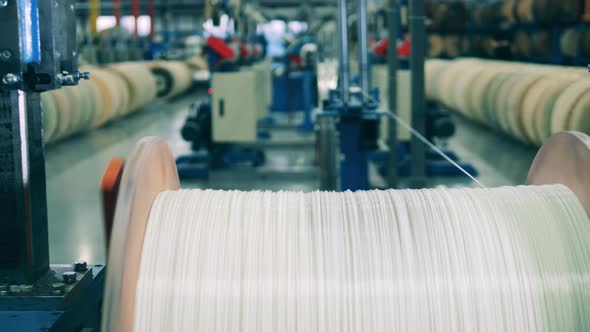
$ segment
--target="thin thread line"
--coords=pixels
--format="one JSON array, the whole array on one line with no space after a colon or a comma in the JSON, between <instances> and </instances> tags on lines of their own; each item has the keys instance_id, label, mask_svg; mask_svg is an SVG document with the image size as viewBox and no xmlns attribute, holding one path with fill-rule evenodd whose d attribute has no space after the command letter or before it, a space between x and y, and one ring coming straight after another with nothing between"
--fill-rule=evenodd
<instances>
[{"instance_id":1,"label":"thin thread line","mask_svg":"<svg viewBox=\"0 0 590 332\"><path fill-rule=\"evenodd\" d=\"M481 187L487 189L487 187L485 186L472 175L441 150L435 145L429 141L422 135L408 124L392 112L390 110L383 112L388 116L393 119L399 124L406 128L410 133L416 137L426 145L458 169ZM362 90L360 92L372 101L373 98L369 94ZM391 150L395 147L390 147Z\"/></svg>"}]
</instances>

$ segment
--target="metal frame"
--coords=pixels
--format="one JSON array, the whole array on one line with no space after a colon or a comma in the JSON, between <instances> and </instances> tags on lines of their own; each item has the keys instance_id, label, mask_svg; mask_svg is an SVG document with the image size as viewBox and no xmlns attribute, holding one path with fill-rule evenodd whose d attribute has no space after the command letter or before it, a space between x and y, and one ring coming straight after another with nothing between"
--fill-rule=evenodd
<instances>
[{"instance_id":1,"label":"metal frame","mask_svg":"<svg viewBox=\"0 0 590 332\"><path fill-rule=\"evenodd\" d=\"M397 93L398 90L397 75L399 64L396 47L399 32L400 22L400 9L398 0L389 0L388 17L388 30L389 50L387 54L388 72L389 81L388 82L388 104L391 112L397 115L397 102L398 98ZM399 167L397 148L398 144L397 135L397 122L389 118L388 127L389 135L387 145L389 149L387 164L388 169L387 174L387 183L389 188L397 188L399 183L398 169Z\"/></svg>"},{"instance_id":2,"label":"metal frame","mask_svg":"<svg viewBox=\"0 0 590 332\"><path fill-rule=\"evenodd\" d=\"M424 67L425 57L425 15L424 0L409 0L409 26L412 49L410 58L411 84L412 126L417 132L423 135L425 131L426 108L424 79L425 77ZM423 188L426 184L426 146L416 137L412 135L411 146L411 155L412 167L411 186L415 188Z\"/></svg>"}]
</instances>

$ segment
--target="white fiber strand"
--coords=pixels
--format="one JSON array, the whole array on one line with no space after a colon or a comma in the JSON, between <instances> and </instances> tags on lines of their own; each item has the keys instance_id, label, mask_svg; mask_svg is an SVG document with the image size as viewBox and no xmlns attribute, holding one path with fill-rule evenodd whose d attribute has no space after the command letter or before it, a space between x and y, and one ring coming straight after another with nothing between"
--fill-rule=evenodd
<instances>
[{"instance_id":1,"label":"white fiber strand","mask_svg":"<svg viewBox=\"0 0 590 332\"><path fill-rule=\"evenodd\" d=\"M563 185L490 189L445 189L327 193L256 192L185 190L162 192L154 202L144 240L137 291L134 322L135 331L506 331L590 331L590 289L588 279L590 268L590 220L575 195Z\"/></svg>"}]
</instances>

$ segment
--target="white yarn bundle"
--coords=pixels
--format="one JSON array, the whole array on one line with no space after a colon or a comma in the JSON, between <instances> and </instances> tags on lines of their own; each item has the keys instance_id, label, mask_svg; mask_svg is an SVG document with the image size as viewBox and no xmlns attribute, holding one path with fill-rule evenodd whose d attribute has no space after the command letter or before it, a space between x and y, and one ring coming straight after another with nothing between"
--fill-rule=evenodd
<instances>
[{"instance_id":1,"label":"white yarn bundle","mask_svg":"<svg viewBox=\"0 0 590 332\"><path fill-rule=\"evenodd\" d=\"M142 253L135 309L134 331L490 331L590 331L590 290L587 276L590 271L590 222L579 201L570 190L562 186L490 188L488 189L446 189L326 193L256 192L184 190L161 192L152 207Z\"/></svg>"}]
</instances>

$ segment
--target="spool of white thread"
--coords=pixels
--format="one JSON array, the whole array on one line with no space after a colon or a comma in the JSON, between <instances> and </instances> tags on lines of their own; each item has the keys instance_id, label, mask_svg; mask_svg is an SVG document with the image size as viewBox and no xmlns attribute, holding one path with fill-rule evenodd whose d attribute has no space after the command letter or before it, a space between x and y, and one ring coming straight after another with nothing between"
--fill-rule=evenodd
<instances>
[{"instance_id":1,"label":"spool of white thread","mask_svg":"<svg viewBox=\"0 0 590 332\"><path fill-rule=\"evenodd\" d=\"M590 178L581 178L582 185L572 191L564 186L437 190L342 193L257 193L178 190L178 180L172 156L162 139L145 139L126 163L112 237L103 319L103 331L190 330L240 330L379 331L383 330L424 331L437 329L453 331L470 330L516 331L531 330L586 330L590 321L585 302L588 292L586 276L590 270L590 225L587 212L588 202L579 198L590 191ZM587 135L564 133L550 139L533 166L531 179L547 170L546 159L563 140L573 148L559 156L562 166L588 162L590 154ZM561 174L567 185L569 174Z\"/></svg>"}]
</instances>

